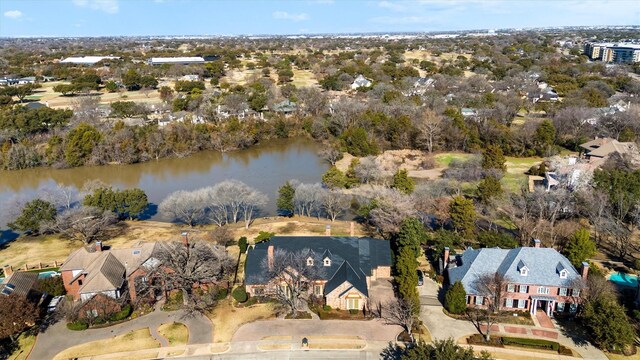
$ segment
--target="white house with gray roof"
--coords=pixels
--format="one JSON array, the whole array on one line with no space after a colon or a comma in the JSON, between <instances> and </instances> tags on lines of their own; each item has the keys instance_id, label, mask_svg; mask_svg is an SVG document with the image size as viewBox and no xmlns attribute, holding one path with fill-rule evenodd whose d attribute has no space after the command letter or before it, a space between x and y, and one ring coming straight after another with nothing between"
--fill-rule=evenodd
<instances>
[{"instance_id":1,"label":"white house with gray roof","mask_svg":"<svg viewBox=\"0 0 640 360\"><path fill-rule=\"evenodd\" d=\"M528 311L534 315L539 311L543 311L551 317L555 313L575 313L580 302L580 293L585 286L585 282L588 272L588 264L584 262L580 273L576 270L569 260L553 248L541 248L539 240L535 240L535 247L521 247L513 249L488 248L474 249L469 248L460 255L450 256L448 247L444 254L446 273L448 277L448 284L452 285L459 280L463 285L467 294L467 306L472 307L481 307L486 306L489 299L485 297L477 287L478 279L487 274L492 275L497 273L503 276L506 282L500 309L511 311Z\"/></svg>"}]
</instances>

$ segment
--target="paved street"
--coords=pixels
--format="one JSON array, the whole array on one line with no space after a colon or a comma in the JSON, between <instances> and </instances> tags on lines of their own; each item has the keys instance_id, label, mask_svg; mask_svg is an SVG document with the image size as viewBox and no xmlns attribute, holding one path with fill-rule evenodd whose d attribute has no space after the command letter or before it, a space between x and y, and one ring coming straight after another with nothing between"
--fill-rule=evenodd
<instances>
[{"instance_id":1,"label":"paved street","mask_svg":"<svg viewBox=\"0 0 640 360\"><path fill-rule=\"evenodd\" d=\"M172 312L165 312L157 310L152 313L117 325L98 329L90 329L80 332L67 329L65 321L60 321L38 335L35 345L29 357L32 360L52 359L58 353L70 347L92 341L106 339L132 331L147 327L151 329L151 333L162 344L166 344L166 340L158 337L156 329L162 324L175 321L184 323L189 329L189 344L209 343L213 342L213 334L212 325L209 319L201 315L185 317L185 313L180 311Z\"/></svg>"}]
</instances>

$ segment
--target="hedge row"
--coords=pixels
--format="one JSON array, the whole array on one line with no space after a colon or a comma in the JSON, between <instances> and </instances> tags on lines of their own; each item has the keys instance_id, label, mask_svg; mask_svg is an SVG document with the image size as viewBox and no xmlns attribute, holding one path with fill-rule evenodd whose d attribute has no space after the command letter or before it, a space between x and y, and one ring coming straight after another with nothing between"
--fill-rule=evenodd
<instances>
[{"instance_id":1,"label":"hedge row","mask_svg":"<svg viewBox=\"0 0 640 360\"><path fill-rule=\"evenodd\" d=\"M543 349L547 349L555 351L558 351L560 345L556 342L538 339L520 338L502 337L502 343L505 345L514 345L519 346L536 348Z\"/></svg>"}]
</instances>

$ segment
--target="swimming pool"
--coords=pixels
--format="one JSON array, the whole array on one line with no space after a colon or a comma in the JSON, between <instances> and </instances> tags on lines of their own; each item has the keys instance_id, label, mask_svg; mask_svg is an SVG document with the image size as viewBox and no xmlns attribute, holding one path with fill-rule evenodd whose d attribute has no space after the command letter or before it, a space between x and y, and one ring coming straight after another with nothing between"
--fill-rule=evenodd
<instances>
[{"instance_id":1,"label":"swimming pool","mask_svg":"<svg viewBox=\"0 0 640 360\"><path fill-rule=\"evenodd\" d=\"M638 285L638 279L637 275L633 275L624 273L616 272L618 273L611 274L609 278L609 282L610 281L616 285L627 287L637 287Z\"/></svg>"},{"instance_id":2,"label":"swimming pool","mask_svg":"<svg viewBox=\"0 0 640 360\"><path fill-rule=\"evenodd\" d=\"M61 274L55 271L44 271L46 272L42 272L38 273L38 278L41 279L48 278L60 275Z\"/></svg>"}]
</instances>

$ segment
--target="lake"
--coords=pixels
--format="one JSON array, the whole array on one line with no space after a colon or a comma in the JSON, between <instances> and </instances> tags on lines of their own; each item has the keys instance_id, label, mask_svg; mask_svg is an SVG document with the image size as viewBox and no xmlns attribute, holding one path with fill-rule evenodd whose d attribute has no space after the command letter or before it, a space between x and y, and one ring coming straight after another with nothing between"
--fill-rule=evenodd
<instances>
[{"instance_id":1,"label":"lake","mask_svg":"<svg viewBox=\"0 0 640 360\"><path fill-rule=\"evenodd\" d=\"M192 190L212 185L227 179L238 179L266 194L270 199L262 215L275 215L277 191L287 180L294 179L307 183L320 182L322 175L330 166L317 155L321 145L307 139L278 139L243 150L226 153L209 151L197 153L185 158L169 158L137 164L71 168L67 169L38 168L13 171L0 171L0 228L5 228L14 213L8 206L17 198L33 199L41 188L55 188L58 184L81 189L87 181L98 180L118 188L140 188L146 192L150 203L157 205L169 194L177 190ZM154 214L150 219L167 221L158 214Z\"/></svg>"}]
</instances>

